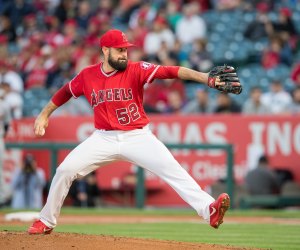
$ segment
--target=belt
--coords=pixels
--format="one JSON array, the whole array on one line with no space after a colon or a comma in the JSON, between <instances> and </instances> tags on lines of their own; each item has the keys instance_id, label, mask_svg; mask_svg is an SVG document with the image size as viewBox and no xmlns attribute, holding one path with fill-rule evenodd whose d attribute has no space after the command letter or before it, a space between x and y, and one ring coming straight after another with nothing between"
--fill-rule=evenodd
<instances>
[{"instance_id":1,"label":"belt","mask_svg":"<svg viewBox=\"0 0 300 250\"><path fill-rule=\"evenodd\" d=\"M111 129L98 129L96 130L103 131L125 131L123 132L127 131L131 131L137 129L142 129L145 127L138 127L136 128L135 128L131 130L125 130Z\"/></svg>"}]
</instances>

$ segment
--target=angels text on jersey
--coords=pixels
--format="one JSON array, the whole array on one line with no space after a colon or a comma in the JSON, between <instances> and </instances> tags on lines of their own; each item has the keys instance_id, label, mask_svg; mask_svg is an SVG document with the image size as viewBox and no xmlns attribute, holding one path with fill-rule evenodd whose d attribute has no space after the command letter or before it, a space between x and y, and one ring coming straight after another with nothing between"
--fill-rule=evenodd
<instances>
[{"instance_id":1,"label":"angels text on jersey","mask_svg":"<svg viewBox=\"0 0 300 250\"><path fill-rule=\"evenodd\" d=\"M131 88L115 88L111 89L107 89L99 90L97 94L94 88L91 94L91 105L93 109L100 104L105 102L120 101L125 101L132 100L133 98L133 93Z\"/></svg>"}]
</instances>

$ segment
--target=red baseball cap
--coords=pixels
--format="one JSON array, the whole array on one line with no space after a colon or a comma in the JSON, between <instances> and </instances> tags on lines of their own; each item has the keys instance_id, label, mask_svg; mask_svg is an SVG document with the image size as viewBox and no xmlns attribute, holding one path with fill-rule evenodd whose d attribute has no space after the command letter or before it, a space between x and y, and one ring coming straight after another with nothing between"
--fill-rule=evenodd
<instances>
[{"instance_id":1,"label":"red baseball cap","mask_svg":"<svg viewBox=\"0 0 300 250\"><path fill-rule=\"evenodd\" d=\"M121 31L116 29L114 29L107 31L105 34L104 33L100 39L100 47L108 47L119 48L123 48L135 46L134 44L129 43L125 34Z\"/></svg>"},{"instance_id":2,"label":"red baseball cap","mask_svg":"<svg viewBox=\"0 0 300 250\"><path fill-rule=\"evenodd\" d=\"M280 10L280 14L287 17L291 17L292 15L292 13L290 9L286 7L282 7Z\"/></svg>"}]
</instances>

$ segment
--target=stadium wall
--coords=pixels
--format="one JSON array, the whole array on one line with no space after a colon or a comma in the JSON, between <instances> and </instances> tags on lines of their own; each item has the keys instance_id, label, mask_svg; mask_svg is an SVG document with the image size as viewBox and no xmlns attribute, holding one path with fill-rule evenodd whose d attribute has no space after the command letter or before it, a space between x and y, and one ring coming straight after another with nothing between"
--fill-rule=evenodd
<instances>
[{"instance_id":1,"label":"stadium wall","mask_svg":"<svg viewBox=\"0 0 300 250\"><path fill-rule=\"evenodd\" d=\"M300 183L300 119L296 116L254 116L232 115L180 116L176 115L156 116L150 116L152 130L159 139L166 143L179 144L211 143L215 144L228 143L234 145L234 170L236 183L241 183L248 170L255 167L259 156L264 153L269 156L271 166L275 169L286 169L292 172L296 181ZM94 131L93 117L52 117L44 138L35 138L33 131L34 118L15 120L7 138L7 142L40 142L44 141L51 142L81 142ZM209 186L217 180L226 178L226 154L220 150L172 150L174 155L182 165L204 189L209 190ZM99 185L104 191L119 190L125 187L130 191L130 183L125 183L135 171L136 167L126 162L119 162L97 170L97 177ZM184 205L183 201L164 183L157 177L150 173L146 172L146 188L149 193L146 201L147 205ZM8 150L5 159L5 180L9 184L13 170L21 164L23 152L19 150ZM49 168L50 156L48 151L30 150L29 152L35 155L39 165L45 170L48 179L51 171ZM61 162L69 151L63 150L59 154L58 158Z\"/></svg>"}]
</instances>

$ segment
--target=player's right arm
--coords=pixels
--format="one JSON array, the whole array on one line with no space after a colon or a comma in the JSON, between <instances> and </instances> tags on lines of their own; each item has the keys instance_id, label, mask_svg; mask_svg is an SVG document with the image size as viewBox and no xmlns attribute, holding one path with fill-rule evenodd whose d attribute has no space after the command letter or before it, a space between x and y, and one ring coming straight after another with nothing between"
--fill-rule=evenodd
<instances>
[{"instance_id":1,"label":"player's right arm","mask_svg":"<svg viewBox=\"0 0 300 250\"><path fill-rule=\"evenodd\" d=\"M58 107L51 101L48 102L48 103L43 109L37 117L34 124L34 132L36 136L43 136L45 132L45 130L48 125L48 120L52 112L56 110Z\"/></svg>"},{"instance_id":2,"label":"player's right arm","mask_svg":"<svg viewBox=\"0 0 300 250\"><path fill-rule=\"evenodd\" d=\"M34 132L36 136L42 136L45 134L45 130L47 127L49 122L49 118L52 113L60 106L67 102L72 96L68 83L62 87L54 94L52 98L43 109L38 116L35 121L34 128Z\"/></svg>"},{"instance_id":3,"label":"player's right arm","mask_svg":"<svg viewBox=\"0 0 300 250\"><path fill-rule=\"evenodd\" d=\"M84 81L82 77L82 73L81 72L75 76L71 81L63 86L54 94L52 98L48 103L43 109L36 119L35 122L34 127L34 131L35 135L39 136L43 136L48 125L50 115L59 107L65 103L72 97L76 98L83 94L83 83Z\"/></svg>"}]
</instances>

